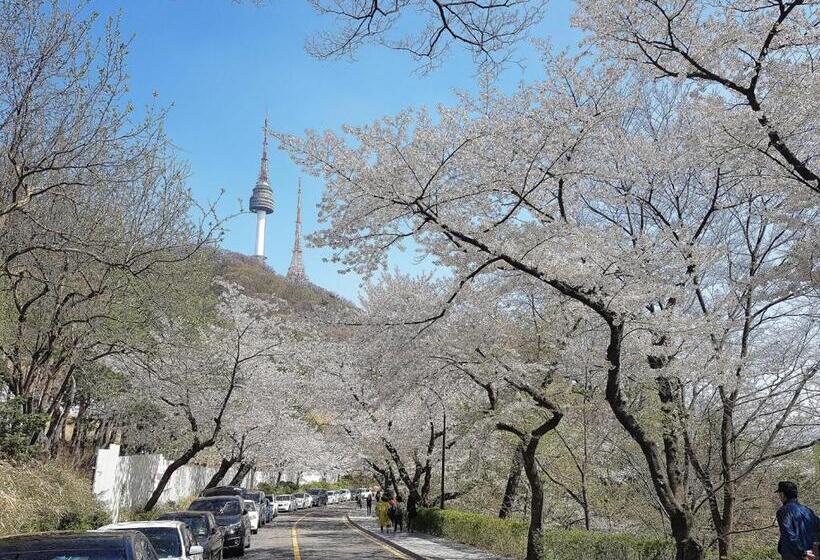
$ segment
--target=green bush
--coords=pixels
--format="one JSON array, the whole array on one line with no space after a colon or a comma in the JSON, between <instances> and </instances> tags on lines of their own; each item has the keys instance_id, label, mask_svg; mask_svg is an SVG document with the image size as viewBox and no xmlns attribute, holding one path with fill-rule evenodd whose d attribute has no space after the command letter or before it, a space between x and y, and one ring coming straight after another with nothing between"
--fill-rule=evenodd
<instances>
[{"instance_id":1,"label":"green bush","mask_svg":"<svg viewBox=\"0 0 820 560\"><path fill-rule=\"evenodd\" d=\"M777 552L774 546L769 547L763 546L749 546L747 547L734 547L733 551L730 556L730 560L781 560L781 556ZM715 552L707 555L707 560L718 560L718 554Z\"/></svg>"},{"instance_id":2,"label":"green bush","mask_svg":"<svg viewBox=\"0 0 820 560\"><path fill-rule=\"evenodd\" d=\"M47 425L49 414L29 414L23 412L23 398L17 397L0 402L0 458L20 460L29 459L39 451L39 446L30 445L33 437Z\"/></svg>"},{"instance_id":3,"label":"green bush","mask_svg":"<svg viewBox=\"0 0 820 560\"><path fill-rule=\"evenodd\" d=\"M74 469L58 462L13 464L0 461L0 535L59 530L80 530L93 529L111 521L109 514L93 494L90 480Z\"/></svg>"},{"instance_id":4,"label":"green bush","mask_svg":"<svg viewBox=\"0 0 820 560\"><path fill-rule=\"evenodd\" d=\"M437 536L440 536L506 556L523 557L526 551L527 537L527 524L519 521L509 521L473 513L450 509L420 508L417 515L415 529Z\"/></svg>"},{"instance_id":5,"label":"green bush","mask_svg":"<svg viewBox=\"0 0 820 560\"><path fill-rule=\"evenodd\" d=\"M539 544L541 560L671 560L675 555L674 544L669 540L648 536L620 534L609 534L577 530L546 530L541 533ZM429 534L442 537L513 558L524 558L526 550L528 526L526 522L505 520L473 513L450 509L420 508L416 520L416 529ZM779 556L773 547L736 547L730 560L779 560ZM717 553L707 552L706 560L717 560Z\"/></svg>"},{"instance_id":6,"label":"green bush","mask_svg":"<svg viewBox=\"0 0 820 560\"><path fill-rule=\"evenodd\" d=\"M503 556L523 558L526 551L528 526L526 522L505 520L464 511L421 508L415 522L418 530L490 551ZM671 542L657 538L626 535L615 535L575 530L547 530L542 533L539 545L542 560L576 560L580 558L592 560L666 560L674 557L674 548Z\"/></svg>"},{"instance_id":7,"label":"green bush","mask_svg":"<svg viewBox=\"0 0 820 560\"><path fill-rule=\"evenodd\" d=\"M671 541L651 537L620 534L609 534L578 530L549 530L542 533L540 543L542 560L566 560L580 558L588 558L596 560L665 560L673 558L675 554L674 545Z\"/></svg>"}]
</instances>

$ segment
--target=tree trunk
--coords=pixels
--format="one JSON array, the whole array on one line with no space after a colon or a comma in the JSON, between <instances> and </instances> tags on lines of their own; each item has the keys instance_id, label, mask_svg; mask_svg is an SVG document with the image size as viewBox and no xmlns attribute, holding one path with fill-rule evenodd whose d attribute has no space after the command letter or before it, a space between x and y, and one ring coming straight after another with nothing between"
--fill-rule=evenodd
<instances>
[{"instance_id":1,"label":"tree trunk","mask_svg":"<svg viewBox=\"0 0 820 560\"><path fill-rule=\"evenodd\" d=\"M701 560L703 556L703 547L691 537L692 520L675 491L679 484L679 466L673 463L677 460L677 454L669 433L664 434L664 448L666 463L665 469L657 445L645 428L629 410L628 402L621 385L621 347L624 325L614 322L611 316L608 320L610 332L610 338L607 349L607 358L609 362L605 397L617 420L629 435L639 446L646 461L655 493L670 520L672 534L676 543L676 560ZM668 394L667 380L659 377L659 395L663 406L667 406Z\"/></svg>"},{"instance_id":2,"label":"tree trunk","mask_svg":"<svg viewBox=\"0 0 820 560\"><path fill-rule=\"evenodd\" d=\"M692 537L690 533L692 522L687 516L683 515L670 516L673 535L676 547L676 560L702 560L704 557L704 551L702 546Z\"/></svg>"},{"instance_id":3,"label":"tree trunk","mask_svg":"<svg viewBox=\"0 0 820 560\"><path fill-rule=\"evenodd\" d=\"M523 445L519 444L515 449L510 468L501 506L498 517L502 519L508 518L511 512L517 492L523 467L523 456L522 458Z\"/></svg>"},{"instance_id":4,"label":"tree trunk","mask_svg":"<svg viewBox=\"0 0 820 560\"><path fill-rule=\"evenodd\" d=\"M233 465L239 460L235 458L228 459L222 458L221 462L219 467L215 473L206 485L205 488L206 489L212 488L218 486L219 484Z\"/></svg>"},{"instance_id":5,"label":"tree trunk","mask_svg":"<svg viewBox=\"0 0 820 560\"><path fill-rule=\"evenodd\" d=\"M251 470L252 465L242 462L237 471L229 483L230 486L237 486L241 484L243 480Z\"/></svg>"},{"instance_id":6,"label":"tree trunk","mask_svg":"<svg viewBox=\"0 0 820 560\"><path fill-rule=\"evenodd\" d=\"M168 466L159 481L152 494L143 508L142 512L149 512L154 508L175 471L186 464L202 449L202 445L195 445L190 448L182 455Z\"/></svg>"},{"instance_id":7,"label":"tree trunk","mask_svg":"<svg viewBox=\"0 0 820 560\"><path fill-rule=\"evenodd\" d=\"M536 454L539 442L539 438L532 438L522 452L523 467L531 489L530 502L530 520L528 532L526 560L539 560L540 536L543 520L543 509L544 497L543 486L536 461Z\"/></svg>"}]
</instances>

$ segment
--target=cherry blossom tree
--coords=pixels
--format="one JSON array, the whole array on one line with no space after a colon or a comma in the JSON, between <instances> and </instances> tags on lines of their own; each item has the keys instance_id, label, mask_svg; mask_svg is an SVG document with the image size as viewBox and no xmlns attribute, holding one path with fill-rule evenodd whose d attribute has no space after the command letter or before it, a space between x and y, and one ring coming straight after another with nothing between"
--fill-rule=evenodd
<instances>
[{"instance_id":1,"label":"cherry blossom tree","mask_svg":"<svg viewBox=\"0 0 820 560\"><path fill-rule=\"evenodd\" d=\"M820 195L820 173L817 162L817 113L814 100L820 95L820 82L814 64L819 44L815 5L800 0L695 2L675 0L632 0L628 1L582 1L575 15L575 22L580 28L590 32L586 40L597 48L605 60L623 60L629 67L656 77L691 80L709 108L703 116L721 123L723 131L716 146L718 150L742 149L747 156L771 164L771 172L780 172L785 179L782 186L794 184Z\"/></svg>"},{"instance_id":2,"label":"cherry blossom tree","mask_svg":"<svg viewBox=\"0 0 820 560\"><path fill-rule=\"evenodd\" d=\"M592 65L547 54L547 79L507 96L488 88L475 98L464 96L456 106L440 108L436 116L409 112L362 127L346 127L343 135L308 133L305 138L281 135L282 146L309 171L324 177L328 188L320 210L329 227L314 239L336 250L336 260L355 272L372 274L385 266L391 247L411 242L419 251L447 269L454 282L441 308L420 319L418 311L407 315L420 324L440 320L453 310L471 287L487 283L504 288L504 277L534 284L591 333L583 351L595 351L605 372L604 396L616 420L640 449L658 502L667 517L679 560L703 558L703 546L695 537L695 506L689 499L691 453L686 453L685 416L679 403L688 403L685 388L703 378L712 386L720 386L732 370L714 355L715 315L703 312L697 288L738 254L736 231L748 222L730 218L746 199L770 198L784 212L767 211L766 218L788 233L774 237L794 240L793 267L778 268L779 280L798 294L803 317L817 317L816 301L809 297L815 272L811 257L817 220L812 212L788 219L794 201L782 195L784 177L766 172L765 163L732 151L714 153L711 141L721 130L687 85L656 83L624 74L619 65ZM635 405L632 386L651 383L661 423ZM781 296L764 293L759 309L771 309ZM554 362L546 356L531 367L549 370ZM722 288L737 289L736 268ZM735 341L735 315L728 315L730 338ZM758 384L768 384L765 370L754 372ZM780 331L805 337L805 328ZM489 357L503 368L503 354ZM510 386L527 387L511 377ZM798 232L807 226L805 242ZM510 433L527 436L518 428Z\"/></svg>"},{"instance_id":3,"label":"cherry blossom tree","mask_svg":"<svg viewBox=\"0 0 820 560\"><path fill-rule=\"evenodd\" d=\"M201 452L215 446L229 416L258 414L252 407L254 400L244 397L267 377L276 377L277 361L282 359L281 346L288 335L282 324L276 321L276 305L243 295L235 285L226 284L217 309L218 315L213 324L205 326L200 334L187 342L171 330L157 335L163 339L158 352L146 356L139 354L133 360L122 362L121 366L139 379L137 391L144 391L148 398L160 405L166 425L171 424L176 437L177 456L165 470L143 509L148 512L155 506L174 472L189 462Z\"/></svg>"},{"instance_id":4,"label":"cherry blossom tree","mask_svg":"<svg viewBox=\"0 0 820 560\"><path fill-rule=\"evenodd\" d=\"M307 44L308 53L319 58L332 58L352 55L364 45L373 44L408 53L422 64L422 69L429 69L439 63L454 46L466 48L478 63L485 65L496 65L504 62L511 54L511 48L525 37L527 31L542 18L546 2L542 0L491 0L483 2L467 2L447 0L308 0L317 13L331 20L327 29L316 34ZM411 30L405 33L395 30L398 23L412 22Z\"/></svg>"}]
</instances>

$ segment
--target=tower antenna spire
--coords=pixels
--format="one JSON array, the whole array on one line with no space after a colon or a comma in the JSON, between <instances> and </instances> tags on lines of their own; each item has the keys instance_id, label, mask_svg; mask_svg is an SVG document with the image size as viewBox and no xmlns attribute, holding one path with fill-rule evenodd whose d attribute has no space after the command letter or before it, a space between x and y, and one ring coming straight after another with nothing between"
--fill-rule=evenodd
<instances>
[{"instance_id":1,"label":"tower antenna spire","mask_svg":"<svg viewBox=\"0 0 820 560\"><path fill-rule=\"evenodd\" d=\"M297 207L295 231L295 237L291 261L286 277L292 281L298 283L305 283L309 282L304 269L301 242L302 230L301 207L302 198L301 177L298 181L297 200Z\"/></svg>"},{"instance_id":2,"label":"tower antenna spire","mask_svg":"<svg viewBox=\"0 0 820 560\"><path fill-rule=\"evenodd\" d=\"M262 153L260 165L259 182L268 182L268 160L267 156L268 134L268 118L266 112L263 128L263 134Z\"/></svg>"}]
</instances>

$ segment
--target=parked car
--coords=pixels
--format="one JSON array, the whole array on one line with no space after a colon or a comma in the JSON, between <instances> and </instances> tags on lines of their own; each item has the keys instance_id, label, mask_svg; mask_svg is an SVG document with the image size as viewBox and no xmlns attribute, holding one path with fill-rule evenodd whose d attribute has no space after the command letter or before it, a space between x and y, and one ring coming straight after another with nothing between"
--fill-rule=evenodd
<instances>
[{"instance_id":1,"label":"parked car","mask_svg":"<svg viewBox=\"0 0 820 560\"><path fill-rule=\"evenodd\" d=\"M266 520L263 514L264 510L264 492L260 491L250 490L243 490L242 495L243 499L248 500L253 500L256 504L256 509L259 514L259 526L265 526Z\"/></svg>"},{"instance_id":2,"label":"parked car","mask_svg":"<svg viewBox=\"0 0 820 560\"><path fill-rule=\"evenodd\" d=\"M224 529L218 525L214 516L211 512L186 511L164 513L157 517L157 520L170 520L181 521L187 525L197 542L204 550L203 556L204 560L222 560L224 543Z\"/></svg>"},{"instance_id":3,"label":"parked car","mask_svg":"<svg viewBox=\"0 0 820 560\"><path fill-rule=\"evenodd\" d=\"M191 503L188 509L192 511L198 511L211 512L220 526L224 528L224 534L223 545L225 550L230 549L237 551L241 557L246 549L251 546L251 528L249 516L246 511L241 497L234 495L222 495L224 496L200 497Z\"/></svg>"},{"instance_id":4,"label":"parked car","mask_svg":"<svg viewBox=\"0 0 820 560\"><path fill-rule=\"evenodd\" d=\"M291 512L297 509L295 501L293 495L287 494L282 495L276 495L276 505L279 512Z\"/></svg>"},{"instance_id":5,"label":"parked car","mask_svg":"<svg viewBox=\"0 0 820 560\"><path fill-rule=\"evenodd\" d=\"M326 490L320 489L310 489L309 492L313 499L313 505L316 507L328 504L328 494Z\"/></svg>"},{"instance_id":6,"label":"parked car","mask_svg":"<svg viewBox=\"0 0 820 560\"><path fill-rule=\"evenodd\" d=\"M352 499L352 495L350 490L348 489L344 489L340 491L341 495L341 500L344 501L349 501Z\"/></svg>"},{"instance_id":7,"label":"parked car","mask_svg":"<svg viewBox=\"0 0 820 560\"><path fill-rule=\"evenodd\" d=\"M242 496L246 490L242 487L236 486L220 486L216 487L205 489L199 495L203 497L218 496L231 495Z\"/></svg>"},{"instance_id":8,"label":"parked car","mask_svg":"<svg viewBox=\"0 0 820 560\"><path fill-rule=\"evenodd\" d=\"M303 495L305 502L305 508L311 508L313 505L313 499L310 493L303 493Z\"/></svg>"},{"instance_id":9,"label":"parked car","mask_svg":"<svg viewBox=\"0 0 820 560\"><path fill-rule=\"evenodd\" d=\"M80 558L84 560L158 560L157 553L148 539L143 533L135 531L89 532L40 533L0 538L0 560L47 560L67 558Z\"/></svg>"},{"instance_id":10,"label":"parked car","mask_svg":"<svg viewBox=\"0 0 820 560\"><path fill-rule=\"evenodd\" d=\"M166 521L149 521L114 523L101 527L99 531L138 531L146 536L152 545L159 559L188 560L202 560L204 551L203 546L199 545L187 525L180 521Z\"/></svg>"},{"instance_id":11,"label":"parked car","mask_svg":"<svg viewBox=\"0 0 820 560\"><path fill-rule=\"evenodd\" d=\"M370 489L366 488L360 488L359 491L359 496L364 500L369 496L373 496L373 494Z\"/></svg>"},{"instance_id":12,"label":"parked car","mask_svg":"<svg viewBox=\"0 0 820 560\"><path fill-rule=\"evenodd\" d=\"M252 534L257 534L260 526L260 517L256 502L252 500L245 499L243 500L246 507L247 508L251 526L251 530Z\"/></svg>"},{"instance_id":13,"label":"parked car","mask_svg":"<svg viewBox=\"0 0 820 560\"><path fill-rule=\"evenodd\" d=\"M304 509L306 506L305 494L303 493L294 493L293 498L296 503L297 510L298 509Z\"/></svg>"}]
</instances>

